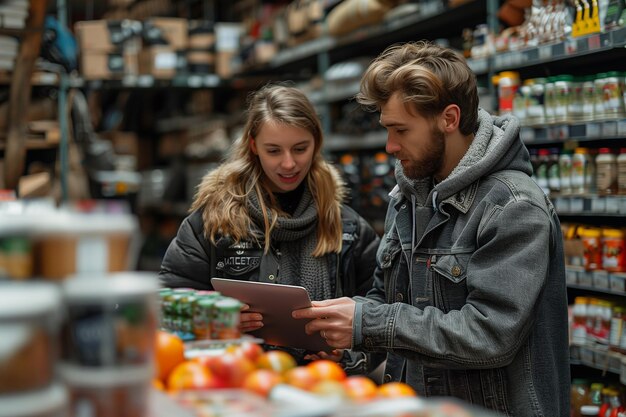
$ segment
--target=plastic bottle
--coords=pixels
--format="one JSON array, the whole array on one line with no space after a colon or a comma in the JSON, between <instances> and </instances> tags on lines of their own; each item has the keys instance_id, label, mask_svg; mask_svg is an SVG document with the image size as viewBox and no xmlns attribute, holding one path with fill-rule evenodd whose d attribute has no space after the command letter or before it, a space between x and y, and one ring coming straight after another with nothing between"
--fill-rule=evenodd
<instances>
[{"instance_id":1,"label":"plastic bottle","mask_svg":"<svg viewBox=\"0 0 626 417\"><path fill-rule=\"evenodd\" d=\"M559 156L559 163L560 189L561 194L571 194L572 192L571 178L572 174L572 155L571 151L567 150L563 150Z\"/></svg>"},{"instance_id":2,"label":"plastic bottle","mask_svg":"<svg viewBox=\"0 0 626 417\"><path fill-rule=\"evenodd\" d=\"M625 313L626 311L623 306L617 306L613 308L611 321L611 325L609 339L609 350L614 351L620 352L620 342L623 334Z\"/></svg>"},{"instance_id":3,"label":"plastic bottle","mask_svg":"<svg viewBox=\"0 0 626 417\"><path fill-rule=\"evenodd\" d=\"M548 185L551 193L557 194L561 192L559 161L559 148L551 148L549 151L549 155L547 172L548 176Z\"/></svg>"},{"instance_id":4,"label":"plastic bottle","mask_svg":"<svg viewBox=\"0 0 626 417\"><path fill-rule=\"evenodd\" d=\"M599 153L595 160L596 164L596 183L597 193L600 195L613 195L617 193L617 157L612 153L610 148L600 148Z\"/></svg>"},{"instance_id":5,"label":"plastic bottle","mask_svg":"<svg viewBox=\"0 0 626 417\"><path fill-rule=\"evenodd\" d=\"M537 182L540 187L548 195L550 190L549 187L548 171L550 160L549 162L550 152L548 149L539 149L538 154L539 163L536 174L537 178Z\"/></svg>"},{"instance_id":6,"label":"plastic bottle","mask_svg":"<svg viewBox=\"0 0 626 417\"><path fill-rule=\"evenodd\" d=\"M512 71L504 71L499 74L497 78L498 92L499 102L498 100L500 114L507 114L513 112L513 107L514 99L520 84L520 78L519 73Z\"/></svg>"},{"instance_id":7,"label":"plastic bottle","mask_svg":"<svg viewBox=\"0 0 626 417\"><path fill-rule=\"evenodd\" d=\"M626 195L626 148L621 148L619 154L616 159L617 163L617 182L618 194L622 195Z\"/></svg>"},{"instance_id":8,"label":"plastic bottle","mask_svg":"<svg viewBox=\"0 0 626 417\"><path fill-rule=\"evenodd\" d=\"M575 345L585 345L587 338L587 331L586 327L588 298L579 296L575 298L572 310L573 321L572 323L571 342Z\"/></svg>"},{"instance_id":9,"label":"plastic bottle","mask_svg":"<svg viewBox=\"0 0 626 417\"><path fill-rule=\"evenodd\" d=\"M585 193L589 194L593 194L597 191L596 182L596 164L595 159L597 155L597 149L589 148L587 151L587 163L585 171Z\"/></svg>"},{"instance_id":10,"label":"plastic bottle","mask_svg":"<svg viewBox=\"0 0 626 417\"><path fill-rule=\"evenodd\" d=\"M578 147L576 148L572 157L571 186L572 194L577 195L581 195L585 193L585 177L587 165L588 158L587 157L587 148Z\"/></svg>"}]
</instances>

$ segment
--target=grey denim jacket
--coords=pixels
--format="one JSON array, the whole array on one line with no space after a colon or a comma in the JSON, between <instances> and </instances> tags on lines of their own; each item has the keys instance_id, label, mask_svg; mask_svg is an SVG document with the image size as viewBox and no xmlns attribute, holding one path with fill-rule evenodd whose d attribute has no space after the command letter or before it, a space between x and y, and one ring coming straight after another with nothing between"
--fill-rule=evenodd
<instances>
[{"instance_id":1,"label":"grey denim jacket","mask_svg":"<svg viewBox=\"0 0 626 417\"><path fill-rule=\"evenodd\" d=\"M560 225L552 204L531 178L528 152L519 139L517 120L507 117L494 119L481 109L479 129L468 152L448 178L435 186L429 181L414 181L403 176L401 165L396 166L397 187L393 190L385 224L385 232L378 251L374 287L365 298L357 299L353 350L369 353L387 352L387 360L384 381L404 380L424 396L454 396L510 416L569 416L569 367L567 301Z\"/></svg>"}]
</instances>

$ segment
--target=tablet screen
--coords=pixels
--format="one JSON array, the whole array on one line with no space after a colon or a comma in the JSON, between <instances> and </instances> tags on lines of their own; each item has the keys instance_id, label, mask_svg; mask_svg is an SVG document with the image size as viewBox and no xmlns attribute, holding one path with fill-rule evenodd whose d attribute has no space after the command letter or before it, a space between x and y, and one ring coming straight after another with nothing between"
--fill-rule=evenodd
<instances>
[{"instance_id":1,"label":"tablet screen","mask_svg":"<svg viewBox=\"0 0 626 417\"><path fill-rule=\"evenodd\" d=\"M250 312L262 313L264 326L248 334L263 339L267 344L306 349L316 353L320 351L330 352L333 348L328 345L318 332L312 335L306 335L304 328L309 320L297 319L292 318L292 311L311 306L310 298L305 287L219 278L212 278L211 282L215 290L226 296L233 297L250 306Z\"/></svg>"}]
</instances>

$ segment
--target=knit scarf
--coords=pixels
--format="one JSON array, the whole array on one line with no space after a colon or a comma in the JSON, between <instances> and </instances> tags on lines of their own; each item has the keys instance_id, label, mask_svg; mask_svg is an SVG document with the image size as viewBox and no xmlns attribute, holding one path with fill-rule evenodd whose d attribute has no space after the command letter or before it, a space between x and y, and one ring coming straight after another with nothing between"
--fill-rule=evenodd
<instances>
[{"instance_id":1,"label":"knit scarf","mask_svg":"<svg viewBox=\"0 0 626 417\"><path fill-rule=\"evenodd\" d=\"M332 298L331 280L329 276L328 257L315 257L311 255L317 244L317 215L316 204L307 186L292 217L278 217L277 224L271 233L272 246L279 251L279 270L278 283L282 284L303 286L309 293L311 300L322 300ZM264 222L262 213L256 193L251 192L248 197L248 203L247 208L254 223L262 230ZM268 213L271 222L271 215Z\"/></svg>"}]
</instances>

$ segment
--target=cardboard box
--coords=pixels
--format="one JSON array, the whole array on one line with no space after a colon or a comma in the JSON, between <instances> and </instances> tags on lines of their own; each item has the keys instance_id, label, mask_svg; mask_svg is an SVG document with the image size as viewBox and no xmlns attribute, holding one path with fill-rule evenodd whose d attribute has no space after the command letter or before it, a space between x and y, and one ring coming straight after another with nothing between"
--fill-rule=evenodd
<instances>
[{"instance_id":1,"label":"cardboard box","mask_svg":"<svg viewBox=\"0 0 626 417\"><path fill-rule=\"evenodd\" d=\"M83 53L87 51L113 52L122 50L126 43L134 39L139 39L142 27L141 22L127 19L122 20L104 20L82 21L75 23L75 30L78 40L80 49Z\"/></svg>"},{"instance_id":2,"label":"cardboard box","mask_svg":"<svg viewBox=\"0 0 626 417\"><path fill-rule=\"evenodd\" d=\"M139 55L139 74L148 74L160 79L170 79L175 76L177 67L179 67L179 56L174 50L167 46L159 46L157 45L142 49Z\"/></svg>"},{"instance_id":3,"label":"cardboard box","mask_svg":"<svg viewBox=\"0 0 626 417\"><path fill-rule=\"evenodd\" d=\"M220 22L215 24L216 46L215 47L217 52L234 52L239 50L240 40L242 32L242 25L238 23L228 23Z\"/></svg>"},{"instance_id":4,"label":"cardboard box","mask_svg":"<svg viewBox=\"0 0 626 417\"><path fill-rule=\"evenodd\" d=\"M116 154L121 155L130 155L138 158L139 150L139 140L137 136L134 132L129 132L119 131L110 131L98 133L103 137L111 141Z\"/></svg>"},{"instance_id":5,"label":"cardboard box","mask_svg":"<svg viewBox=\"0 0 626 417\"><path fill-rule=\"evenodd\" d=\"M18 198L24 198L45 197L51 194L52 184L50 173L46 172L41 172L35 174L27 175L20 177L18 184Z\"/></svg>"},{"instance_id":6,"label":"cardboard box","mask_svg":"<svg viewBox=\"0 0 626 417\"><path fill-rule=\"evenodd\" d=\"M240 65L238 60L238 56L237 52L219 51L216 55L216 68L215 73L219 76L226 79L231 78L234 74L238 72Z\"/></svg>"},{"instance_id":7,"label":"cardboard box","mask_svg":"<svg viewBox=\"0 0 626 417\"><path fill-rule=\"evenodd\" d=\"M138 73L138 58L137 54L129 52L111 52L89 51L84 51L81 55L81 72L84 78L88 80L95 80L121 78L122 76L127 74L134 75Z\"/></svg>"},{"instance_id":8,"label":"cardboard box","mask_svg":"<svg viewBox=\"0 0 626 417\"><path fill-rule=\"evenodd\" d=\"M190 72L194 73L198 73L209 74L215 72L215 53L207 51L189 50L186 55L187 59L187 64Z\"/></svg>"},{"instance_id":9,"label":"cardboard box","mask_svg":"<svg viewBox=\"0 0 626 417\"><path fill-rule=\"evenodd\" d=\"M153 35L155 36L162 37L167 42L167 46L174 50L180 50L188 48L188 25L186 19L180 18L159 17L150 19L144 22L144 39L150 32L151 28L157 28L160 33Z\"/></svg>"}]
</instances>

